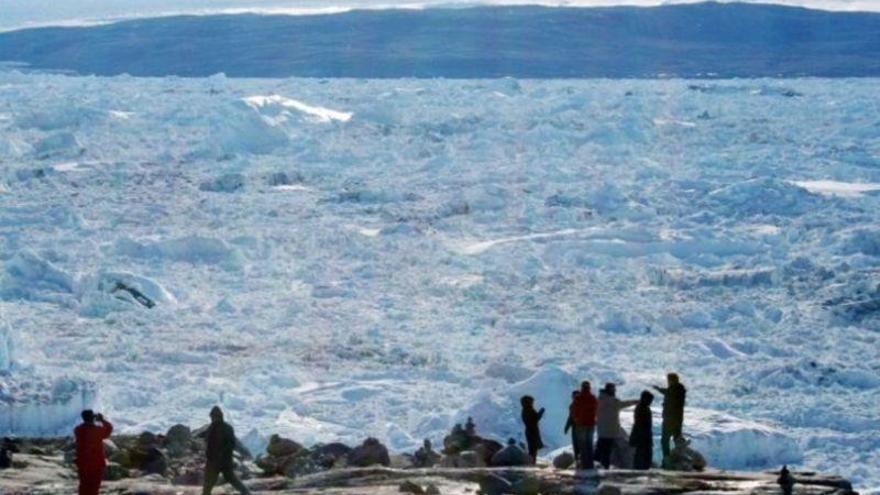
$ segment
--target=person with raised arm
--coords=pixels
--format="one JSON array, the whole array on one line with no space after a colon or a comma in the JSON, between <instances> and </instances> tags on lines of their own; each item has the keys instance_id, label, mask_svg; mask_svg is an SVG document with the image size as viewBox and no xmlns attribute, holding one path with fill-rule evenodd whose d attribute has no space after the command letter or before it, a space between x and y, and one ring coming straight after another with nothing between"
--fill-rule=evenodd
<instances>
[{"instance_id":1,"label":"person with raised arm","mask_svg":"<svg viewBox=\"0 0 880 495\"><path fill-rule=\"evenodd\" d=\"M619 416L621 410L638 404L639 400L631 400L623 401L616 398L616 385L608 382L599 394L597 410L597 431L596 458L605 469L609 469L616 438L620 436L621 429Z\"/></svg>"},{"instance_id":2,"label":"person with raised arm","mask_svg":"<svg viewBox=\"0 0 880 495\"><path fill-rule=\"evenodd\" d=\"M74 429L76 460L75 458L79 479L78 495L98 495L103 477L106 461L103 441L111 436L113 429L112 424L104 418L102 414L95 414L92 409L82 411L81 416L83 422Z\"/></svg>"},{"instance_id":3,"label":"person with raised arm","mask_svg":"<svg viewBox=\"0 0 880 495\"><path fill-rule=\"evenodd\" d=\"M686 398L686 389L680 381L679 376L675 373L667 373L667 387L654 386L653 388L664 396L662 412L661 443L661 448L665 465L670 453L670 439L676 439L682 437L683 431L683 426L684 410Z\"/></svg>"},{"instance_id":4,"label":"person with raised arm","mask_svg":"<svg viewBox=\"0 0 880 495\"><path fill-rule=\"evenodd\" d=\"M545 412L544 407L537 411L534 409L534 398L528 395L524 395L521 399L522 412L521 414L525 429L525 435L527 443L529 456L532 464L536 464L537 451L544 447L540 434L539 423Z\"/></svg>"}]
</instances>

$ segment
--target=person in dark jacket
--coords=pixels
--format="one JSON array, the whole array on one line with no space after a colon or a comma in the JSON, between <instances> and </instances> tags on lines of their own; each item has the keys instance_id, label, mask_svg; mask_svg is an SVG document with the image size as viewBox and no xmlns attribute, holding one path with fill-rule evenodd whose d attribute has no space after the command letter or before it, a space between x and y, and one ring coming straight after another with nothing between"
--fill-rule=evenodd
<instances>
[{"instance_id":1,"label":"person in dark jacket","mask_svg":"<svg viewBox=\"0 0 880 495\"><path fill-rule=\"evenodd\" d=\"M521 398L522 414L522 419L525 426L525 435L528 446L528 453L532 463L535 464L538 450L544 447L541 437L539 427L539 423L545 411L543 407L537 411L534 408L534 398L527 395Z\"/></svg>"},{"instance_id":2,"label":"person in dark jacket","mask_svg":"<svg viewBox=\"0 0 880 495\"><path fill-rule=\"evenodd\" d=\"M629 445L634 448L634 453L633 468L637 470L646 470L652 467L653 440L652 419L652 412L650 407L655 396L646 390L641 393L640 400L635 409L634 414L634 420L629 439Z\"/></svg>"},{"instance_id":3,"label":"person in dark jacket","mask_svg":"<svg viewBox=\"0 0 880 495\"><path fill-rule=\"evenodd\" d=\"M233 452L236 444L235 436L233 427L224 421L221 409L215 405L210 411L211 423L206 433L206 463L203 490L203 495L210 495L213 488L216 484L221 473L226 481L244 495L249 495L249 491L236 476L234 472Z\"/></svg>"},{"instance_id":4,"label":"person in dark jacket","mask_svg":"<svg viewBox=\"0 0 880 495\"><path fill-rule=\"evenodd\" d=\"M667 378L668 387L664 388L656 386L653 388L664 395L662 417L661 446L664 460L664 463L669 456L670 452L670 440L674 438L678 438L682 436L684 412L686 396L686 389L680 382L678 375L675 373L668 373Z\"/></svg>"},{"instance_id":5,"label":"person in dark jacket","mask_svg":"<svg viewBox=\"0 0 880 495\"><path fill-rule=\"evenodd\" d=\"M564 433L568 433L570 429L571 431L572 447L576 465L579 465L580 451L579 445L575 429L574 416L578 397L580 393L579 390L574 390L571 395L572 401L569 407L569 413L566 424L564 428Z\"/></svg>"},{"instance_id":6,"label":"person in dark jacket","mask_svg":"<svg viewBox=\"0 0 880 495\"><path fill-rule=\"evenodd\" d=\"M84 410L81 414L83 422L74 429L76 449L76 458L75 463L77 467L79 478L79 495L95 495L99 493L106 463L103 441L111 436L113 425L100 414L96 414L91 410Z\"/></svg>"}]
</instances>

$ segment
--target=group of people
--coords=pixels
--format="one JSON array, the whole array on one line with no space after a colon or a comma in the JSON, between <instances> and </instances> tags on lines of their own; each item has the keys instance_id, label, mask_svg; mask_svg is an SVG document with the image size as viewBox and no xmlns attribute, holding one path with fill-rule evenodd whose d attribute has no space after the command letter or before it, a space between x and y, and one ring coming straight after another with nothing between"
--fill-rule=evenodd
<instances>
[{"instance_id":1,"label":"group of people","mask_svg":"<svg viewBox=\"0 0 880 495\"><path fill-rule=\"evenodd\" d=\"M621 431L620 412L624 409L635 406L633 426L629 435L629 444L633 449L632 468L645 470L652 468L653 442L653 429L651 405L655 395L645 389L637 400L621 400L616 397L616 384L607 383L597 396L592 393L590 381L583 381L579 390L573 391L567 422L564 429L565 433L571 432L574 455L579 469L593 469L597 461L605 470L610 467L613 452ZM683 441L682 432L686 391L677 374L668 373L666 387L652 387L664 397L663 404L661 434L661 446L663 454L663 465L666 466L671 451L670 440ZM534 463L538 452L543 446L539 425L545 409L536 410L533 396L522 396L521 401L523 422L525 426L525 436L529 455ZM597 438L594 449L594 434Z\"/></svg>"},{"instance_id":2,"label":"group of people","mask_svg":"<svg viewBox=\"0 0 880 495\"><path fill-rule=\"evenodd\" d=\"M621 410L635 406L633 426L629 435L629 444L634 450L632 465L635 469L648 469L652 468L653 434L651 406L654 396L649 390L644 390L638 400L621 400L616 397L615 383L607 383L597 397L592 393L590 381L583 381L579 390L573 392L565 432L571 431L574 454L578 467L582 469L593 469L596 461L606 469L610 466L613 451L621 429L619 417ZM103 441L111 436L114 426L102 415L86 409L82 414L82 423L75 428L76 464L79 476L79 495L98 495L106 464ZM215 406L210 412L211 422L205 434L206 445L203 495L210 495L221 474L229 484L245 495L250 493L234 473L233 453L236 441L233 427L225 422L221 409ZM664 460L670 455L670 439L681 439L686 391L675 373L668 373L666 387L654 387L664 398L663 405L661 443ZM534 464L538 451L543 447L539 424L546 410L535 410L534 398L525 395L521 400L523 421L529 456ZM474 424L469 419L468 430L473 432ZM594 434L597 438L594 450Z\"/></svg>"},{"instance_id":3,"label":"group of people","mask_svg":"<svg viewBox=\"0 0 880 495\"><path fill-rule=\"evenodd\" d=\"M81 413L82 423L74 429L76 448L76 464L79 477L79 495L98 495L103 477L106 461L103 441L111 436L114 426L101 414L96 414L91 410L86 410ZM204 473L203 495L210 495L221 474L227 482L243 495L249 495L249 491L235 475L233 456L236 441L233 427L224 421L222 410L215 406L210 412L211 423L205 433L206 449L206 463Z\"/></svg>"}]
</instances>

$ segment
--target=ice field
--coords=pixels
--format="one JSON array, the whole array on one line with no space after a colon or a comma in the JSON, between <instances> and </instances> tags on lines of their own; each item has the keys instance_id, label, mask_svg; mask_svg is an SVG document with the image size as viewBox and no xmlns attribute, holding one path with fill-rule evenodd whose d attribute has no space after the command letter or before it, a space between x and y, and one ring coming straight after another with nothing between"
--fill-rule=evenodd
<instances>
[{"instance_id":1,"label":"ice field","mask_svg":"<svg viewBox=\"0 0 880 495\"><path fill-rule=\"evenodd\" d=\"M277 79L82 77L24 73L9 69L0 72L0 430L26 436L68 431L81 405L95 403L123 432L166 428L174 423L203 424L212 404L221 403L238 432L256 449L274 431L307 443L375 435L396 450L411 449L426 436L438 441L453 423L472 414L483 433L521 438L515 399L527 391L549 410L542 426L549 451L567 443L562 431L570 391L580 379L617 382L620 396L630 398L676 369L689 389L685 429L714 466L775 469L784 462L847 476L861 492L880 491L880 99L877 80L594 80L586 81Z\"/></svg>"}]
</instances>

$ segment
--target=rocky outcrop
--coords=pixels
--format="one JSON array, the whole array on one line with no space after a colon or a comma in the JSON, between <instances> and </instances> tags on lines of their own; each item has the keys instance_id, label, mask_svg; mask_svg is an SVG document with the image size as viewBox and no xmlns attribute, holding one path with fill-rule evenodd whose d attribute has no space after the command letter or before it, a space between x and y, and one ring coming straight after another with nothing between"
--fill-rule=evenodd
<instances>
[{"instance_id":1,"label":"rocky outcrop","mask_svg":"<svg viewBox=\"0 0 880 495\"><path fill-rule=\"evenodd\" d=\"M728 495L777 495L781 493L779 472L736 472L707 469L702 472L655 470L646 471L618 470L579 471L541 466L518 467L418 468L399 469L382 466L382 462L388 459L388 450L373 438L354 450L339 443L306 448L293 441L278 437L265 457L277 459L293 458L284 473L253 475L253 463L238 456L236 469L253 493L272 493L278 495L318 495L353 493L367 495L473 493L488 495L580 495L591 494L614 495L643 495L724 493ZM0 493L24 495L66 495L76 492L76 476L72 465L65 461L64 450L67 440L22 440L12 468L0 470ZM199 439L194 436L188 448L180 449L191 453L178 457L167 456L164 474L148 473L142 466L150 463L147 456L135 464L142 467L128 468L117 462L110 463L102 493L108 495L161 494L196 495L200 493L204 460ZM813 473L792 471L785 479L791 479L793 495L854 495L850 483L840 477ZM164 454L171 444L178 444L185 435L180 430L178 440L169 443L168 436L122 436L113 438L114 456L131 456L135 453L157 449ZM290 477L292 466L301 466L325 457L334 460L307 472L296 471ZM370 467L341 467L349 459L373 463ZM458 458L469 458L472 451L464 451Z\"/></svg>"},{"instance_id":2,"label":"rocky outcrop","mask_svg":"<svg viewBox=\"0 0 880 495\"><path fill-rule=\"evenodd\" d=\"M375 465L389 466L391 461L387 448L378 440L374 438L367 438L362 445L355 448L348 454L347 459L348 466L365 467Z\"/></svg>"}]
</instances>

